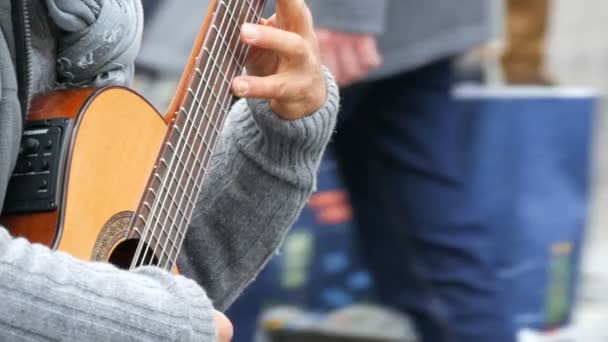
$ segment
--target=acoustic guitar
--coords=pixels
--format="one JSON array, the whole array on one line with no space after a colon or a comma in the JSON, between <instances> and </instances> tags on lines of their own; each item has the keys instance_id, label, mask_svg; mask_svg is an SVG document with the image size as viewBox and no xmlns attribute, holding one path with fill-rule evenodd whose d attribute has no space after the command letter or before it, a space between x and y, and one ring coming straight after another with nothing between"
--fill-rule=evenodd
<instances>
[{"instance_id":1,"label":"acoustic guitar","mask_svg":"<svg viewBox=\"0 0 608 342\"><path fill-rule=\"evenodd\" d=\"M227 114L234 101L231 89L231 79L242 73L249 48L240 42L240 27L245 22L259 22L266 0L213 0L167 115L163 116L134 91L120 87L58 91L34 100L26 121L19 160L9 183L2 221L11 233L68 253L80 259L109 262L126 269L146 265L155 265L164 269L176 271L176 261L215 146Z\"/></svg>"}]
</instances>

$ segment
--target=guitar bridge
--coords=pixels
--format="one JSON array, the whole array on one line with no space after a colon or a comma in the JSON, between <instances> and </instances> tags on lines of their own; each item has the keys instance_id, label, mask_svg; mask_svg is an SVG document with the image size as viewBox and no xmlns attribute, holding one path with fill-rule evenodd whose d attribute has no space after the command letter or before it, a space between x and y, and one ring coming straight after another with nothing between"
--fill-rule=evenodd
<instances>
[{"instance_id":1,"label":"guitar bridge","mask_svg":"<svg viewBox=\"0 0 608 342\"><path fill-rule=\"evenodd\" d=\"M52 119L48 120L27 121L22 138L21 147L15 168L9 182L3 210L3 214L17 214L50 211L57 209L60 202L67 144L71 123L70 119Z\"/></svg>"}]
</instances>

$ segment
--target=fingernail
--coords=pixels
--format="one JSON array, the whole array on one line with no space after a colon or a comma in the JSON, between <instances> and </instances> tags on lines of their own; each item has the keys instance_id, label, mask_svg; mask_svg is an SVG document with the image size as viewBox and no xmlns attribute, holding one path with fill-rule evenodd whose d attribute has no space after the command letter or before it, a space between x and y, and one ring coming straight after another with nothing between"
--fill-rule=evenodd
<instances>
[{"instance_id":1,"label":"fingernail","mask_svg":"<svg viewBox=\"0 0 608 342\"><path fill-rule=\"evenodd\" d=\"M244 38L248 41L252 42L258 39L259 35L259 30L253 25L248 23L244 23L242 27L242 33Z\"/></svg>"},{"instance_id":2,"label":"fingernail","mask_svg":"<svg viewBox=\"0 0 608 342\"><path fill-rule=\"evenodd\" d=\"M235 91L237 94L235 95L241 96L245 96L249 91L249 85L247 81L237 79L234 81L234 85Z\"/></svg>"}]
</instances>

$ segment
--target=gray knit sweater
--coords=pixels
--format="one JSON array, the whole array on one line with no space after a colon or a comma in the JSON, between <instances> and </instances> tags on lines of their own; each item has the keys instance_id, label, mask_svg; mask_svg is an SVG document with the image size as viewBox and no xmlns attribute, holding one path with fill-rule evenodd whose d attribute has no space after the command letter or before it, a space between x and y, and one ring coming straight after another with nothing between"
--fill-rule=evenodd
<instances>
[{"instance_id":1,"label":"gray knit sweater","mask_svg":"<svg viewBox=\"0 0 608 342\"><path fill-rule=\"evenodd\" d=\"M62 253L19 239L12 239L4 229L0 229L0 341L214 341L213 306L224 309L254 277L275 251L315 186L315 173L325 146L332 132L338 105L338 88L327 73L328 102L316 113L295 122L283 121L273 114L265 101L258 100L238 102L232 110L211 163L211 169L178 262L182 272L197 281L171 275L152 267L143 268L130 272L119 270L108 264L82 262ZM110 49L93 45L81 55L101 48L110 59L96 58L85 64L82 73L61 57L56 70L77 73L71 75L61 74L59 80L73 84L111 84L127 80L132 61L130 49L137 48L139 36L138 20L140 7L135 0L46 0L50 7L55 4L59 10L49 24L63 36L58 51L46 50L51 33L34 32L41 40L34 43L39 72L36 76L38 85L49 81L44 75L54 76L53 65L46 57L53 55L79 59L78 50L70 48L108 29L100 19L104 8L120 9L123 21L112 21L124 29ZM15 136L19 135L18 105L13 62L14 46L10 28L10 1L0 0L0 80L3 86L0 101L0 140L14 143L0 145L0 198L4 197L5 183L16 153ZM81 35L81 39L69 40L71 34ZM35 7L41 0L32 0ZM35 20L48 20L41 16Z\"/></svg>"}]
</instances>

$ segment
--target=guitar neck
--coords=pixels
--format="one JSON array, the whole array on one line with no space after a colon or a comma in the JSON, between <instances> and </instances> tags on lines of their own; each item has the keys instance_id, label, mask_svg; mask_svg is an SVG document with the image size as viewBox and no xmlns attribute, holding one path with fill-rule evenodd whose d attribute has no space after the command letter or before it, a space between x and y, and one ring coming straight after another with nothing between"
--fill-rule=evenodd
<instances>
[{"instance_id":1,"label":"guitar neck","mask_svg":"<svg viewBox=\"0 0 608 342\"><path fill-rule=\"evenodd\" d=\"M259 22L266 0L214 0L211 4L209 14L200 32L168 116L169 128L156 164L136 213L132 228L135 235L140 235L140 242L131 267L153 264L168 270L173 268L184 238L214 150L228 112L234 100L231 89L231 79L242 73L249 48L240 42L240 27L244 22Z\"/></svg>"}]
</instances>

